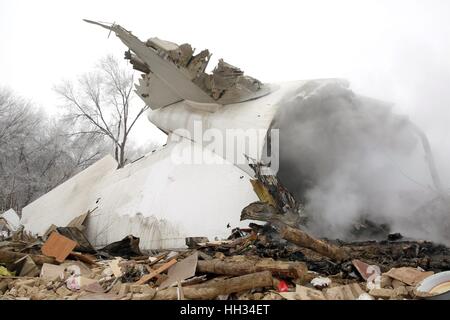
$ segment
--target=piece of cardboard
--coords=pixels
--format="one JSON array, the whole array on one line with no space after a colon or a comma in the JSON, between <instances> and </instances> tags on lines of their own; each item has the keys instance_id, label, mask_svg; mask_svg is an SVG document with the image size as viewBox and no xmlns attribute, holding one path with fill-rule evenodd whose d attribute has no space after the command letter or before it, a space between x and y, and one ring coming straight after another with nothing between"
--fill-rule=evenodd
<instances>
[{"instance_id":1,"label":"piece of cardboard","mask_svg":"<svg viewBox=\"0 0 450 320\"><path fill-rule=\"evenodd\" d=\"M173 266L168 270L168 277L159 287L160 290L171 286L175 284L180 281L190 278L194 276L196 271L198 258L198 254L196 251L195 253L184 259Z\"/></svg>"},{"instance_id":2,"label":"piece of cardboard","mask_svg":"<svg viewBox=\"0 0 450 320\"><path fill-rule=\"evenodd\" d=\"M60 263L64 261L67 257L77 245L77 242L74 241L57 233L58 232L52 232L48 239L44 244L41 249L43 254L50 257L55 257L56 261L60 262Z\"/></svg>"},{"instance_id":3,"label":"piece of cardboard","mask_svg":"<svg viewBox=\"0 0 450 320\"><path fill-rule=\"evenodd\" d=\"M326 290L325 295L328 300L354 300L358 299L361 294L365 293L365 292L358 283L353 283L351 284L333 287Z\"/></svg>"},{"instance_id":4,"label":"piece of cardboard","mask_svg":"<svg viewBox=\"0 0 450 320\"><path fill-rule=\"evenodd\" d=\"M44 263L41 269L40 276L40 277L46 279L44 280L52 281L56 279L64 279L64 273L65 267L63 266L50 264Z\"/></svg>"},{"instance_id":5,"label":"piece of cardboard","mask_svg":"<svg viewBox=\"0 0 450 320\"><path fill-rule=\"evenodd\" d=\"M427 272L421 271L415 268L409 267L403 267L399 268L393 268L386 273L383 274L386 275L394 279L398 280L411 286L414 286L418 284L423 280L428 277L434 274L434 272L430 271Z\"/></svg>"}]
</instances>

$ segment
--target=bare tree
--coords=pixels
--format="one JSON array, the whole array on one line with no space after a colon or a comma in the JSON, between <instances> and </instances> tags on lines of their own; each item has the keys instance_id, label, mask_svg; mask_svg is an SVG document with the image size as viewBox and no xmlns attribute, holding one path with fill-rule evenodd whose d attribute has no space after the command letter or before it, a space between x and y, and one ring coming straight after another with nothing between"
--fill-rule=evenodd
<instances>
[{"instance_id":1,"label":"bare tree","mask_svg":"<svg viewBox=\"0 0 450 320\"><path fill-rule=\"evenodd\" d=\"M16 141L18 139L29 133L29 128L35 126L38 120L36 115L31 111L28 103L22 99L13 95L11 91L4 88L0 88L0 149L6 150L7 146L13 145Z\"/></svg>"},{"instance_id":2,"label":"bare tree","mask_svg":"<svg viewBox=\"0 0 450 320\"><path fill-rule=\"evenodd\" d=\"M73 135L69 133L66 123L57 119L53 119L39 109L7 90L0 87L0 212L7 209L12 208L20 212L21 208L38 197L55 187L99 159L107 153L108 146L105 144L103 136L86 134L80 135Z\"/></svg>"},{"instance_id":3,"label":"bare tree","mask_svg":"<svg viewBox=\"0 0 450 320\"><path fill-rule=\"evenodd\" d=\"M122 68L117 60L112 56L108 56L101 60L97 68L94 72L83 74L75 85L70 82L65 82L61 85L55 88L56 92L63 98L67 112L67 118L72 120L75 123L82 123L88 125L87 129L81 130L75 126L76 129L75 134L92 134L102 135L110 139L114 147L114 155L120 169L126 162L126 156L127 144L130 133L136 122L148 109L147 105L137 108L131 105L132 96L131 94L134 84L132 72Z\"/></svg>"}]
</instances>

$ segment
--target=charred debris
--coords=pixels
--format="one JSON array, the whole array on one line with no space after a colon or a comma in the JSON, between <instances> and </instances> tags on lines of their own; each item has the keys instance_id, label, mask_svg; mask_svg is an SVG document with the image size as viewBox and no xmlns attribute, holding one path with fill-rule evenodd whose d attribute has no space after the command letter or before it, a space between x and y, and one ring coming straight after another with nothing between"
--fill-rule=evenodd
<instances>
[{"instance_id":1,"label":"charred debris","mask_svg":"<svg viewBox=\"0 0 450 320\"><path fill-rule=\"evenodd\" d=\"M114 300L191 299L252 300L271 299L305 300L328 300L418 299L447 298L448 280L423 292L419 289L436 274L445 275L450 268L450 248L429 242L406 240L399 234L391 234L383 241L346 242L337 240L317 239L305 232L303 227L307 220L303 207L279 181L276 176L262 175L260 164L253 164L256 178L250 181L260 200L242 209L241 220L258 220L266 224L250 223L249 228L235 228L228 239L213 242L203 237L185 238L188 249L140 251L139 239L131 235L101 248L94 248L83 234L84 222L91 212L85 213L64 227L50 226L48 232L42 237L35 237L19 228L0 242L0 299L110 299Z\"/></svg>"}]
</instances>

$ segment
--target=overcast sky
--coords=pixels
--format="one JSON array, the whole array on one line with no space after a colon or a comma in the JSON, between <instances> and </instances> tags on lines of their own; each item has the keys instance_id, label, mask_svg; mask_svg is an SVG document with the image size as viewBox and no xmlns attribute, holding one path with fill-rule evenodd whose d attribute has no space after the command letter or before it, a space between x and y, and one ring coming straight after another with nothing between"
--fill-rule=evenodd
<instances>
[{"instance_id":1,"label":"overcast sky","mask_svg":"<svg viewBox=\"0 0 450 320\"><path fill-rule=\"evenodd\" d=\"M154 36L180 43L189 42L198 49L208 48L213 54L213 66L218 58L223 58L228 62L241 68L248 74L265 82L334 77L349 78L355 91L380 99L395 102L398 112L406 113L429 133L436 151L450 156L448 128L450 121L450 1L389 0L385 1L350 0L312 1L242 1L161 1L66 0L62 1L40 0L0 0L0 85L5 85L49 110L55 109L58 102L52 89L56 83L92 69L98 59L109 53L122 57L125 46L113 35L108 39L108 31L83 22L83 18L120 24L142 39Z\"/></svg>"}]
</instances>

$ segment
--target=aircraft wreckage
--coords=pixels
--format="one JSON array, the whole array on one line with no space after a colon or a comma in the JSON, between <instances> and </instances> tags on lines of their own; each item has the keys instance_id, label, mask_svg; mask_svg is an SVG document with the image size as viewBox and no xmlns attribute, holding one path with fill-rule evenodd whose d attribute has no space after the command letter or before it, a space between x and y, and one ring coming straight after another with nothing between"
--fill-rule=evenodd
<instances>
[{"instance_id":1,"label":"aircraft wreckage","mask_svg":"<svg viewBox=\"0 0 450 320\"><path fill-rule=\"evenodd\" d=\"M168 135L167 145L118 170L116 161L111 156L107 156L22 209L22 222L26 230L43 235L51 225L65 226L84 213L91 212L86 222L85 235L94 246L99 247L121 239L130 234L140 238L141 249L181 248L185 246L185 237L223 238L229 235L229 227L248 226L248 221L240 222L241 209L258 199L250 180L255 175L248 160L266 161L277 147L278 136L271 134L274 118L282 103L295 99L306 99L328 96L330 91L349 88L347 81L339 79L329 79L271 84L266 84L246 75L239 69L221 60L211 74L205 73L211 54L206 50L196 54L189 44L179 45L153 37L145 42L117 24L108 25L86 20L113 32L129 49L124 56L142 75L136 87L136 93L152 109L148 114L149 120ZM237 152L229 152L226 147L211 143L201 132L212 131L216 135L226 136L229 130L234 130L242 143L237 145ZM174 161L174 155L185 155L200 154L202 162L193 161ZM271 159L273 167L277 165L276 159ZM251 148L245 142L246 138L250 140Z\"/></svg>"}]
</instances>

